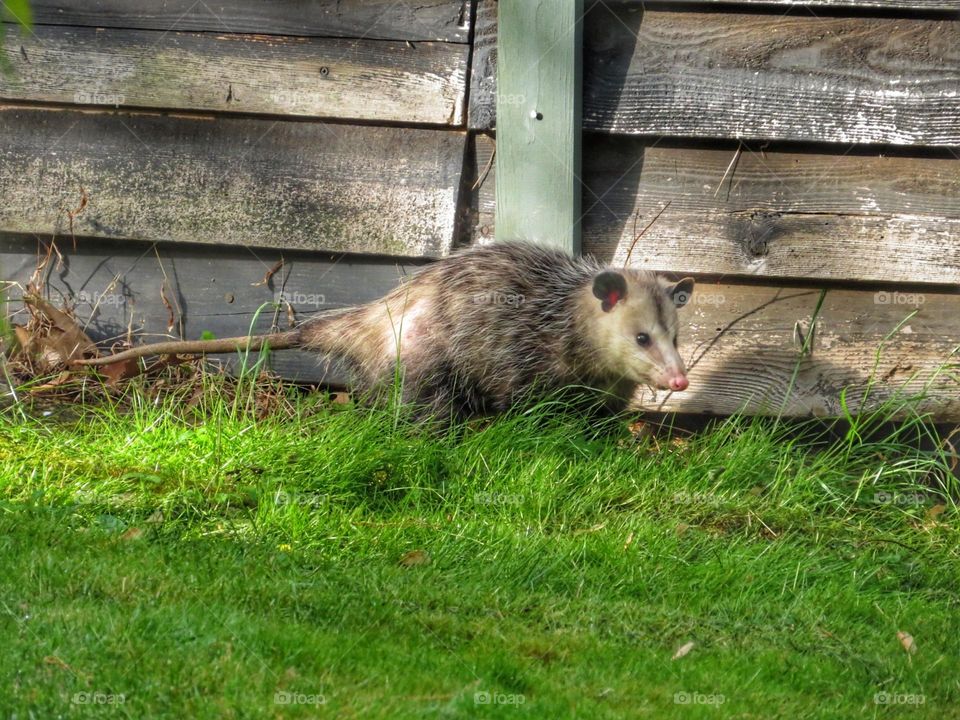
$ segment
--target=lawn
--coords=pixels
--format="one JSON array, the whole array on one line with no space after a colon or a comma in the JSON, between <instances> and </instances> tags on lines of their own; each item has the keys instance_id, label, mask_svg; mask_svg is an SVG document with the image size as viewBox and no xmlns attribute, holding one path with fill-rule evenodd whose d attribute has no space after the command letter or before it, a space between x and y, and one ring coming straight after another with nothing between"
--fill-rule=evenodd
<instances>
[{"instance_id":1,"label":"lawn","mask_svg":"<svg viewBox=\"0 0 960 720\"><path fill-rule=\"evenodd\" d=\"M0 413L0 627L3 633L0 703L4 717L235 718L277 717L738 718L960 717L960 546L955 483L943 469L950 459L920 444L926 426L914 419L892 435L877 436L866 419L849 428L812 423L800 429L768 420L728 419L696 434L593 429L575 417L542 410L438 434L409 423L396 410L362 410L291 393L273 412L254 417L250 395L211 384L192 403L175 393L159 401L132 389L122 399L44 409L15 402Z\"/></svg>"}]
</instances>

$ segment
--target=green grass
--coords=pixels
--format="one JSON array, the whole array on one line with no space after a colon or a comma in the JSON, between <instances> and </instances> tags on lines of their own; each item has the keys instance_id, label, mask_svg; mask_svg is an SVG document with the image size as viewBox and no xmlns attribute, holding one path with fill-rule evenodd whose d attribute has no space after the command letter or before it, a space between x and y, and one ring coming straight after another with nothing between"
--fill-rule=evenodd
<instances>
[{"instance_id":1,"label":"green grass","mask_svg":"<svg viewBox=\"0 0 960 720\"><path fill-rule=\"evenodd\" d=\"M248 394L225 395L213 385L190 411L178 396L155 402L132 390L120 409L102 403L45 418L15 405L0 416L0 705L5 717L245 718L250 717L762 718L960 717L960 616L956 493L937 453L918 449L923 423L911 421L896 434L872 441L864 423L826 444L769 421L730 419L683 441L591 433L577 418L531 413L443 435L412 429L397 412L334 408L300 398L295 414L252 421ZM907 654L896 632L912 633L918 651ZM876 703L878 692L914 703ZM688 655L672 661L673 652L692 640Z\"/></svg>"}]
</instances>

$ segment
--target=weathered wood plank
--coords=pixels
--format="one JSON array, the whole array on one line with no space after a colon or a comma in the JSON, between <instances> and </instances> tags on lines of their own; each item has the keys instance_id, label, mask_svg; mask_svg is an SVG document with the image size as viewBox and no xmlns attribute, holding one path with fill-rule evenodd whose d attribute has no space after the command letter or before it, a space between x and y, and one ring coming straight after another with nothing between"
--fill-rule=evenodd
<instances>
[{"instance_id":1,"label":"weathered wood plank","mask_svg":"<svg viewBox=\"0 0 960 720\"><path fill-rule=\"evenodd\" d=\"M501 99L497 107L498 146L497 222L508 235L514 238L562 248L575 254L580 252L581 79L583 0L502 0L499 4L498 77Z\"/></svg>"},{"instance_id":2,"label":"weathered wood plank","mask_svg":"<svg viewBox=\"0 0 960 720\"><path fill-rule=\"evenodd\" d=\"M624 264L629 252L632 265L649 269L717 275L944 284L960 284L960 160L950 157L897 157L852 153L803 152L787 149L709 149L662 143L653 145L638 138L591 136L584 143L583 250L613 264ZM470 198L471 213L464 226L473 241L486 241L494 238L495 176L491 172ZM466 174L471 186L487 164L493 141L481 135L473 140L477 153ZM629 251L638 233L666 206L665 211Z\"/></svg>"},{"instance_id":3,"label":"weathered wood plank","mask_svg":"<svg viewBox=\"0 0 960 720\"><path fill-rule=\"evenodd\" d=\"M960 22L952 20L822 17L799 12L792 16L724 13L643 11L636 5L611 7L600 4L587 13L584 34L584 127L603 132L691 137L948 146L960 145L960 55ZM496 89L479 77L471 83L486 90L471 97L471 105L493 103ZM471 107L471 118L492 117L488 108Z\"/></svg>"},{"instance_id":4,"label":"weathered wood plank","mask_svg":"<svg viewBox=\"0 0 960 720\"><path fill-rule=\"evenodd\" d=\"M294 322L300 322L315 313L369 301L386 293L424 261L263 249L253 252L240 248L169 244L153 244L80 238L75 252L69 239L59 241L65 261L59 270L49 274L49 297L61 306L69 302L91 336L106 345L126 339L129 327L139 343L181 337L198 339L207 331L221 338L247 334L252 327L256 333L291 327L285 302L294 309ZM19 297L37 266L38 240L20 235L0 234L0 279L21 284L7 290L8 310L14 323L26 322ZM270 365L288 377L315 380L323 377L328 365L314 354L286 351L273 354ZM161 286L175 310L175 330L167 332L169 313L161 297ZM283 258L284 264L262 285L265 275ZM329 381L345 380L334 368ZM223 356L224 361L235 366L234 357ZM283 308L278 311L273 305L283 300Z\"/></svg>"},{"instance_id":5,"label":"weathered wood plank","mask_svg":"<svg viewBox=\"0 0 960 720\"><path fill-rule=\"evenodd\" d=\"M457 132L224 118L203 119L11 108L0 109L0 191L5 199L0 209L0 230L46 234L69 232L68 210L78 208L84 191L88 202L72 221L75 233L101 237L316 249L415 256L443 256L452 246L465 136Z\"/></svg>"},{"instance_id":6,"label":"weathered wood plank","mask_svg":"<svg viewBox=\"0 0 960 720\"><path fill-rule=\"evenodd\" d=\"M646 409L725 414L739 411L797 416L840 414L840 392L846 387L851 408L858 408L868 378L877 379L868 406L899 391L916 392L929 383L930 397L924 407L937 412L942 420L960 420L960 357L955 352L960 342L960 294L829 291L819 318L810 356L801 359L795 333L797 322L806 333L818 298L817 289L751 287L703 282L699 285L690 305L681 312L681 351L691 368L691 390L674 396L641 394L636 401ZM278 251L266 250L254 255L242 249L172 244L159 246L159 262L148 244L80 239L75 253L68 242L60 242L65 264L50 276L51 298L80 298L76 314L87 321L94 305L98 308L87 329L98 339L125 337L128 325L151 341L166 335L168 313L159 295L164 276L168 277L167 294L175 302L185 338L198 338L206 330L220 337L246 334L256 309L286 293L301 320L316 311L376 299L415 267L384 258L284 252L286 263L267 286L255 286L279 257ZM25 282L34 271L38 243L35 239L0 235L0 278ZM273 367L286 376L304 381L342 379L342 375L325 375L327 366L312 355L284 352L273 355ZM268 331L275 316L268 307L253 327L256 332ZM798 361L800 369L788 400L786 392ZM931 380L937 368L952 362L954 366ZM288 327L286 314L279 312L277 327ZM875 366L877 350L890 334Z\"/></svg>"},{"instance_id":7,"label":"weathered wood plank","mask_svg":"<svg viewBox=\"0 0 960 720\"><path fill-rule=\"evenodd\" d=\"M668 397L666 393L639 392L636 403L644 408L724 414L740 410L752 414L836 416L842 414L841 393L846 387L848 404L853 413L887 399L925 393L928 398L917 406L950 421L960 416L960 294L844 291L829 291L816 324L812 354L801 358L795 329L797 322L806 333L819 296L818 290L702 284L693 295L693 305L682 313L681 348L690 368L691 390ZM800 368L792 389L790 381L798 362ZM872 386L865 405L864 390Z\"/></svg>"},{"instance_id":8,"label":"weathered wood plank","mask_svg":"<svg viewBox=\"0 0 960 720\"><path fill-rule=\"evenodd\" d=\"M168 32L72 27L36 26L30 34L6 33L2 52L13 72L0 75L0 99L54 102L339 118L343 119L451 125L463 124L468 46L459 44L423 42L415 45L402 42L305 38L277 36Z\"/></svg>"},{"instance_id":9,"label":"weathered wood plank","mask_svg":"<svg viewBox=\"0 0 960 720\"><path fill-rule=\"evenodd\" d=\"M84 25L93 27L146 29L166 31L206 31L218 33L249 33L382 39L466 42L469 36L470 11L469 0L423 0L413 3L383 0L235 0L229 3L188 0L165 0L161 3L146 3L136 0L33 0L31 4L36 24Z\"/></svg>"},{"instance_id":10,"label":"weathered wood plank","mask_svg":"<svg viewBox=\"0 0 960 720\"><path fill-rule=\"evenodd\" d=\"M478 0L475 20L472 48L470 87L470 101L468 111L468 126L472 129L486 129L495 127L497 105L495 97L496 92L497 58L497 21L498 3L494 0Z\"/></svg>"},{"instance_id":11,"label":"weathered wood plank","mask_svg":"<svg viewBox=\"0 0 960 720\"><path fill-rule=\"evenodd\" d=\"M637 243L630 258L633 265L657 270L732 275L919 283L960 284L960 159L852 155L724 149L712 150L660 145L649 148L636 139L598 137L589 145L591 152L585 175L585 249L616 264L624 263L636 236L662 207L669 206Z\"/></svg>"}]
</instances>

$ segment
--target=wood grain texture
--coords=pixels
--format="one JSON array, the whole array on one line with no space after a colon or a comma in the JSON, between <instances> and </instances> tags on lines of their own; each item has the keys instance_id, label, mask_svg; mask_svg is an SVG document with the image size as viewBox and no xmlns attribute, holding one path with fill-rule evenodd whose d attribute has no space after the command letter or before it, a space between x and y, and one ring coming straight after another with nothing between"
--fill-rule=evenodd
<instances>
[{"instance_id":1,"label":"wood grain texture","mask_svg":"<svg viewBox=\"0 0 960 720\"><path fill-rule=\"evenodd\" d=\"M106 347L126 339L129 327L138 343L172 339L198 339L206 332L225 337L265 332L290 328L286 302L293 308L296 323L315 313L373 300L390 290L423 261L264 249L254 252L241 248L170 244L153 245L148 243L80 238L74 251L69 239L58 242L65 260L59 270L49 274L48 297L58 305L70 304L90 335ZM40 243L36 239L20 235L0 234L0 279L26 284L35 270ZM288 378L314 381L326 375L329 382L344 382L340 369L315 354L288 350L271 355L271 366ZM20 301L23 287L12 287L6 294L13 323L26 322ZM175 312L175 330L167 332L169 312L161 298L161 285ZM263 278L282 259L284 263L264 285ZM236 356L219 356L228 366L236 366ZM280 310L273 307L283 300Z\"/></svg>"},{"instance_id":2,"label":"wood grain texture","mask_svg":"<svg viewBox=\"0 0 960 720\"><path fill-rule=\"evenodd\" d=\"M472 129L489 129L495 127L497 105L495 97L497 84L496 80L497 66L497 21L498 3L494 0L478 0L474 25L474 34L472 46L470 89L470 100L468 112L468 127Z\"/></svg>"},{"instance_id":3,"label":"wood grain texture","mask_svg":"<svg viewBox=\"0 0 960 720\"><path fill-rule=\"evenodd\" d=\"M460 44L423 42L419 43L248 35L168 32L72 27L36 26L31 33L18 37L15 33L5 34L3 52L12 72L0 75L0 99L16 100L322 117L356 120L453 125L463 124L468 47Z\"/></svg>"},{"instance_id":4,"label":"wood grain texture","mask_svg":"<svg viewBox=\"0 0 960 720\"><path fill-rule=\"evenodd\" d=\"M415 3L381 0L236 0L229 3L188 0L167 0L147 3L137 0L31 0L36 24L81 25L106 28L126 28L168 31L205 31L219 33L254 33L287 35L466 42L469 36L470 0L419 0Z\"/></svg>"},{"instance_id":5,"label":"wood grain texture","mask_svg":"<svg viewBox=\"0 0 960 720\"><path fill-rule=\"evenodd\" d=\"M555 246L574 253L580 252L580 233L581 85L583 0L501 0L499 4L498 67L498 85L501 94L497 110L498 141L497 168L497 222L510 237L540 244Z\"/></svg>"},{"instance_id":6,"label":"wood grain texture","mask_svg":"<svg viewBox=\"0 0 960 720\"><path fill-rule=\"evenodd\" d=\"M5 199L0 209L0 230L58 235L69 232L68 210L78 208L84 191L88 202L72 223L76 234L100 237L315 249L415 256L443 256L452 245L465 135L457 132L224 118L204 119L12 108L0 109L0 191Z\"/></svg>"},{"instance_id":7,"label":"wood grain texture","mask_svg":"<svg viewBox=\"0 0 960 720\"><path fill-rule=\"evenodd\" d=\"M689 306L681 312L681 352L690 367L691 390L678 394L639 392L635 404L650 409L727 414L741 410L750 414L834 416L842 414L841 394L846 388L848 405L854 413L875 406L878 402L925 395L917 406L950 421L960 416L960 294L828 291L816 327L811 355L801 358L795 327L808 332L819 295L818 290L707 284L699 285ZM792 387L790 380L799 362L799 371Z\"/></svg>"},{"instance_id":8,"label":"wood grain texture","mask_svg":"<svg viewBox=\"0 0 960 720\"><path fill-rule=\"evenodd\" d=\"M638 233L669 203L664 213L636 243L630 264L655 270L727 275L960 285L960 159L889 157L863 154L758 151L750 148L717 150L665 145L646 147L638 139L597 137L590 143L585 165L585 250L616 264L623 264Z\"/></svg>"},{"instance_id":9,"label":"wood grain texture","mask_svg":"<svg viewBox=\"0 0 960 720\"><path fill-rule=\"evenodd\" d=\"M819 295L817 290L700 283L689 306L681 311L681 353L690 366L691 389L681 394L638 394L636 406L656 410L725 414L742 410L760 414L831 415L840 413L840 392L846 387L851 408L858 409L869 378L877 380L866 406L895 395L929 389L926 407L944 420L960 420L960 322L960 294L901 294L829 290L817 324L812 354L801 359L795 332L797 322L806 333ZM375 299L394 286L414 265L381 258L286 252L284 267L274 274L269 285L256 286L281 255L269 249L254 255L241 248L160 244L158 261L149 244L81 239L75 253L68 242L60 242L65 264L50 276L50 297L80 299L76 313L87 321L95 304L98 308L87 328L97 340L124 336L129 324L148 341L166 336L167 311L159 297L164 275L186 338L198 338L207 330L220 337L245 334L257 309L285 294L295 307L298 321L317 311ZM37 241L29 237L0 235L0 278L25 282L36 265ZM307 382L344 379L315 356L286 352L273 355L273 367L287 377ZM289 327L286 315L267 308L254 326L256 332L268 331L275 318L279 329ZM788 400L787 389L798 361L801 366ZM935 370L951 363L939 376Z\"/></svg>"},{"instance_id":10,"label":"wood grain texture","mask_svg":"<svg viewBox=\"0 0 960 720\"><path fill-rule=\"evenodd\" d=\"M643 11L636 5L611 7L600 4L587 13L584 34L584 128L615 133L715 138L951 146L960 145L960 21L857 17L817 17L798 11L797 15ZM473 86L484 86L487 91L471 97L471 104L494 103L496 90L479 78L472 78ZM470 108L471 118L491 117L491 112L483 107Z\"/></svg>"},{"instance_id":11,"label":"wood grain texture","mask_svg":"<svg viewBox=\"0 0 960 720\"><path fill-rule=\"evenodd\" d=\"M590 135L584 143L583 251L622 266L638 233L666 206L666 210L637 242L630 256L631 265L653 270L735 276L903 283L960 284L960 161L945 153L945 157L895 157L861 153L804 152L786 149L710 149L666 143L651 145L639 138ZM462 226L469 242L486 242L495 238L495 173L491 172L468 197L469 212ZM466 179L472 186L488 162L493 146L493 139L480 135L472 140Z\"/></svg>"}]
</instances>

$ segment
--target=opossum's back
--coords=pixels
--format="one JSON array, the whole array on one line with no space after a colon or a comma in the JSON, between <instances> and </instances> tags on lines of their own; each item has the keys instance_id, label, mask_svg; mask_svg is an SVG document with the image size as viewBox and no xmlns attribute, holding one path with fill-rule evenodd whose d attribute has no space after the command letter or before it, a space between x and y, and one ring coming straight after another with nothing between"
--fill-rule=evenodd
<instances>
[{"instance_id":1,"label":"opossum's back","mask_svg":"<svg viewBox=\"0 0 960 720\"><path fill-rule=\"evenodd\" d=\"M530 295L535 295L548 291L556 285L583 277L587 262L579 261L560 251L528 243L503 242L493 245L469 249L438 262L430 269L436 272L436 280L449 291L495 292L499 290L527 290Z\"/></svg>"},{"instance_id":2,"label":"opossum's back","mask_svg":"<svg viewBox=\"0 0 960 720\"><path fill-rule=\"evenodd\" d=\"M449 354L462 371L480 375L502 377L508 382L542 371L556 360L572 328L572 292L590 275L589 263L575 260L561 252L528 244L502 243L454 256L433 266L428 284L435 286L431 312L438 348Z\"/></svg>"}]
</instances>

